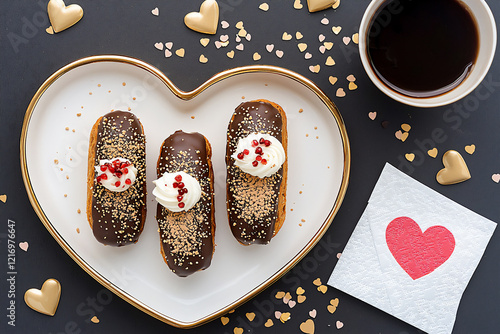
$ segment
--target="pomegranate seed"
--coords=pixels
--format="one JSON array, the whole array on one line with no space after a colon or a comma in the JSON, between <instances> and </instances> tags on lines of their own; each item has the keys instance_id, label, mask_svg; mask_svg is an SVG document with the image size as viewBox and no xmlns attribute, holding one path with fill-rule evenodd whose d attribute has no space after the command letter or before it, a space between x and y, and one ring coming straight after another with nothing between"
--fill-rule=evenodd
<instances>
[{"instance_id":1,"label":"pomegranate seed","mask_svg":"<svg viewBox=\"0 0 500 334\"><path fill-rule=\"evenodd\" d=\"M107 170L107 166L105 165L101 165L100 168L101 171L103 172Z\"/></svg>"},{"instance_id":2,"label":"pomegranate seed","mask_svg":"<svg viewBox=\"0 0 500 334\"><path fill-rule=\"evenodd\" d=\"M265 142L264 138L260 138L259 142L260 144L264 144Z\"/></svg>"},{"instance_id":3,"label":"pomegranate seed","mask_svg":"<svg viewBox=\"0 0 500 334\"><path fill-rule=\"evenodd\" d=\"M261 161L262 159L262 157L260 155L256 157L257 162L258 161Z\"/></svg>"},{"instance_id":4,"label":"pomegranate seed","mask_svg":"<svg viewBox=\"0 0 500 334\"><path fill-rule=\"evenodd\" d=\"M188 193L188 189L186 188L184 188L182 189L184 194Z\"/></svg>"},{"instance_id":5,"label":"pomegranate seed","mask_svg":"<svg viewBox=\"0 0 500 334\"><path fill-rule=\"evenodd\" d=\"M185 204L183 202L179 202L178 205L179 208L184 208Z\"/></svg>"},{"instance_id":6,"label":"pomegranate seed","mask_svg":"<svg viewBox=\"0 0 500 334\"><path fill-rule=\"evenodd\" d=\"M178 203L179 202L181 202L183 198L183 197L184 196L181 195L177 196Z\"/></svg>"},{"instance_id":7,"label":"pomegranate seed","mask_svg":"<svg viewBox=\"0 0 500 334\"><path fill-rule=\"evenodd\" d=\"M131 185L131 180L130 179L126 179L125 182L125 184L130 185Z\"/></svg>"},{"instance_id":8,"label":"pomegranate seed","mask_svg":"<svg viewBox=\"0 0 500 334\"><path fill-rule=\"evenodd\" d=\"M185 189L178 189L178 193L179 195L183 195L184 194L183 190Z\"/></svg>"},{"instance_id":9,"label":"pomegranate seed","mask_svg":"<svg viewBox=\"0 0 500 334\"><path fill-rule=\"evenodd\" d=\"M182 181L182 176L181 175L177 175L175 178L176 181L178 182Z\"/></svg>"},{"instance_id":10,"label":"pomegranate seed","mask_svg":"<svg viewBox=\"0 0 500 334\"><path fill-rule=\"evenodd\" d=\"M241 160L244 159L244 153L242 152L240 153L238 153L237 158Z\"/></svg>"},{"instance_id":11,"label":"pomegranate seed","mask_svg":"<svg viewBox=\"0 0 500 334\"><path fill-rule=\"evenodd\" d=\"M255 147L259 145L258 141L256 140L252 140L252 147Z\"/></svg>"},{"instance_id":12,"label":"pomegranate seed","mask_svg":"<svg viewBox=\"0 0 500 334\"><path fill-rule=\"evenodd\" d=\"M119 171L119 170L115 172L116 175L119 179L121 177L123 173L121 172L123 171Z\"/></svg>"},{"instance_id":13,"label":"pomegranate seed","mask_svg":"<svg viewBox=\"0 0 500 334\"><path fill-rule=\"evenodd\" d=\"M107 180L107 175L106 174L102 174L101 176L100 174L100 178L104 180Z\"/></svg>"},{"instance_id":14,"label":"pomegranate seed","mask_svg":"<svg viewBox=\"0 0 500 334\"><path fill-rule=\"evenodd\" d=\"M117 169L121 167L121 164L119 160L115 160L114 162L113 160L113 166L116 170Z\"/></svg>"},{"instance_id":15,"label":"pomegranate seed","mask_svg":"<svg viewBox=\"0 0 500 334\"><path fill-rule=\"evenodd\" d=\"M261 162L264 166L265 165L267 164L267 160L266 159L262 159Z\"/></svg>"},{"instance_id":16,"label":"pomegranate seed","mask_svg":"<svg viewBox=\"0 0 500 334\"><path fill-rule=\"evenodd\" d=\"M258 147L255 149L255 153L260 155L264 153L263 152L262 147Z\"/></svg>"},{"instance_id":17,"label":"pomegranate seed","mask_svg":"<svg viewBox=\"0 0 500 334\"><path fill-rule=\"evenodd\" d=\"M248 155L249 154L249 150L248 149L244 149L243 153L245 154L243 155Z\"/></svg>"},{"instance_id":18,"label":"pomegranate seed","mask_svg":"<svg viewBox=\"0 0 500 334\"><path fill-rule=\"evenodd\" d=\"M131 163L126 161L127 162L123 162L121 165L121 167L127 167L131 165Z\"/></svg>"},{"instance_id":19,"label":"pomegranate seed","mask_svg":"<svg viewBox=\"0 0 500 334\"><path fill-rule=\"evenodd\" d=\"M97 176L96 180L98 181L96 182L100 182L101 180L101 176ZM104 173L104 175L105 175L105 174Z\"/></svg>"},{"instance_id":20,"label":"pomegranate seed","mask_svg":"<svg viewBox=\"0 0 500 334\"><path fill-rule=\"evenodd\" d=\"M120 181L117 181L115 184L116 187L119 187L121 183Z\"/></svg>"},{"instance_id":21,"label":"pomegranate seed","mask_svg":"<svg viewBox=\"0 0 500 334\"><path fill-rule=\"evenodd\" d=\"M271 144L272 143L268 140L265 140L264 145L267 147L269 147Z\"/></svg>"},{"instance_id":22,"label":"pomegranate seed","mask_svg":"<svg viewBox=\"0 0 500 334\"><path fill-rule=\"evenodd\" d=\"M114 173L115 172L115 168L114 168L110 165L109 164L108 168L111 173Z\"/></svg>"},{"instance_id":23,"label":"pomegranate seed","mask_svg":"<svg viewBox=\"0 0 500 334\"><path fill-rule=\"evenodd\" d=\"M122 171L123 174L127 174L128 172L128 168L123 168Z\"/></svg>"},{"instance_id":24,"label":"pomegranate seed","mask_svg":"<svg viewBox=\"0 0 500 334\"><path fill-rule=\"evenodd\" d=\"M173 183L173 188L177 188L178 187L178 183L176 182Z\"/></svg>"},{"instance_id":25,"label":"pomegranate seed","mask_svg":"<svg viewBox=\"0 0 500 334\"><path fill-rule=\"evenodd\" d=\"M184 186L185 186L183 182L179 182L178 185L179 188L184 188Z\"/></svg>"},{"instance_id":26,"label":"pomegranate seed","mask_svg":"<svg viewBox=\"0 0 500 334\"><path fill-rule=\"evenodd\" d=\"M255 168L256 167L258 166L258 161L253 161L252 164Z\"/></svg>"}]
</instances>

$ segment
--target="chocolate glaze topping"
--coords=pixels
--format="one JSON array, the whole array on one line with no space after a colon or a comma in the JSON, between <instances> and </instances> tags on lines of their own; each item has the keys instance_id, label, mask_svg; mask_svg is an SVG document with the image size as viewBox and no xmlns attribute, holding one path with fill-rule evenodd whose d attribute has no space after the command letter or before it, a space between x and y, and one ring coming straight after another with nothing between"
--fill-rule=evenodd
<instances>
[{"instance_id":1,"label":"chocolate glaze topping","mask_svg":"<svg viewBox=\"0 0 500 334\"><path fill-rule=\"evenodd\" d=\"M239 139L247 136L252 133L267 133L283 143L282 132L283 121L278 110L268 103L252 101L240 104L235 111L229 125L227 135L226 161L227 169L227 207L230 227L233 234L239 242L246 245L255 244L265 244L269 243L274 233L275 224L277 219L279 191L283 177L283 167L270 177L260 178L246 173L234 164L234 159L230 156L235 152Z\"/></svg>"},{"instance_id":2,"label":"chocolate glaze topping","mask_svg":"<svg viewBox=\"0 0 500 334\"><path fill-rule=\"evenodd\" d=\"M159 179L165 172L173 173L182 171L194 177L200 184L202 192L200 200L189 211L171 212L159 203L157 207L157 218L159 226L159 231L164 255L171 270L180 277L185 277L197 271L205 269L210 266L211 261L214 250L213 238L215 231L215 223L213 205L213 174L210 145L203 135L196 133L186 133L179 130L170 136L163 142L157 168L157 175Z\"/></svg>"},{"instance_id":3,"label":"chocolate glaze topping","mask_svg":"<svg viewBox=\"0 0 500 334\"><path fill-rule=\"evenodd\" d=\"M127 159L137 168L137 176L136 180L129 189L123 192L114 192L107 189L94 179L94 183L92 191L92 201L93 233L97 240L103 244L115 246L122 246L132 243L136 243L142 231L146 212L145 138L141 124L137 117L130 112L114 111L103 116L98 126L97 141L95 152L94 166L98 166L101 159L111 159L119 157Z\"/></svg>"}]
</instances>

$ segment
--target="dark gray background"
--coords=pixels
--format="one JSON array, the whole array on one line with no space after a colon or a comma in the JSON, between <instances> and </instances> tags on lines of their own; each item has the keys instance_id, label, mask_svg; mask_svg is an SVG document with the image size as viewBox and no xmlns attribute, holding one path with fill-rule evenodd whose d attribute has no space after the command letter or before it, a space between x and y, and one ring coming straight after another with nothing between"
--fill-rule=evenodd
<instances>
[{"instance_id":1,"label":"dark gray background","mask_svg":"<svg viewBox=\"0 0 500 334\"><path fill-rule=\"evenodd\" d=\"M336 254L342 251L354 228L385 162L389 162L421 182L491 220L499 221L500 184L492 182L491 175L500 172L500 114L500 63L497 57L483 84L466 98L449 106L431 109L419 109L400 104L383 95L368 79L362 68L356 44L342 45L342 38L356 32L368 0L343 1L338 9L309 14L306 8L306 0L302 0L304 9L293 9L293 0L283 1L267 0L271 8L266 14L257 7L263 1L219 0L221 19L230 22L231 30L219 30L217 35L228 33L234 46L234 24L242 19L253 40L245 43L245 52L236 52L234 59L227 58L224 50L217 50L212 43L205 50L198 41L203 36L183 26L183 15L199 8L201 1L185 0L103 1L77 0L84 10L84 18L73 27L56 35L48 35L44 29L49 26L46 11L46 1L10 1L0 2L0 145L1 151L0 194L8 194L7 203L0 203L0 239L2 278L0 304L1 327L17 333L130 333L183 332L150 317L104 289L81 269L59 246L42 225L29 203L21 177L19 158L19 141L24 113L36 89L56 70L73 61L90 55L119 54L139 58L161 69L182 89L189 91L223 69L250 64L271 64L291 69L313 80L326 92L339 108L346 123L352 149L352 163L350 183L343 205L320 244L286 276L258 296L229 315L230 323L223 327L219 319L190 331L194 333L232 333L235 326L257 333L282 332L299 332L299 324L306 320L311 309L317 309L316 333L336 332L335 323L339 319L345 324L340 333L416 333L420 331L366 304L332 288L324 295L316 291L311 281L318 277L326 282L337 261ZM496 231L462 299L453 333L499 333L500 329L498 318L500 293L500 236ZM7 327L6 311L8 300L6 295L7 219L16 221L16 242L29 241L28 253L16 248L16 328ZM24 291L32 287L39 287L50 276L62 282L62 296L56 316L50 317L32 311L23 302ZM442 168L440 156L449 149L459 150L466 160L472 175L472 180L452 186L441 186L435 180L436 172ZM279 290L294 292L299 285L306 290L307 300L291 309L292 319L283 325L273 317L274 310L286 311L289 307L280 303L272 296ZM159 41L171 41L189 51L184 59L173 56L167 60L153 45ZM307 62L298 50L295 38L288 42L280 40L284 30L290 33L301 32L315 58ZM310 73L307 66L323 62L327 54L331 54L338 64L317 74ZM319 33L324 33L328 41L336 42L334 48L323 55L317 51ZM403 143L393 136L403 122L412 126L408 140ZM282 59L265 51L265 44L273 43L286 54ZM330 300L338 297L341 303L333 316L325 309ZM349 92L345 78L350 74L356 75L357 90ZM445 135L439 143L432 140L432 133L441 128ZM435 145L440 153L437 159L430 158L425 152ZM500 1L489 1L492 10L499 20ZM348 95L342 99L335 96L336 87L344 87ZM417 156L413 163L406 162L403 154L414 151ZM465 153L464 146L476 144L476 151L472 156ZM330 31L332 25L344 27L338 37ZM254 312L258 315L252 323L245 319L246 312ZM198 63L198 57L203 52L210 60L208 64ZM333 88L328 81L329 74L338 77L339 81ZM273 318L275 325L268 329L262 325L267 318ZM257 51L263 56L259 62L252 61L252 54ZM88 321L94 313L101 320L98 325ZM378 113L375 122L367 118L370 110ZM160 8L160 17L152 16L151 9ZM319 22L325 16L331 23L326 27Z\"/></svg>"}]
</instances>

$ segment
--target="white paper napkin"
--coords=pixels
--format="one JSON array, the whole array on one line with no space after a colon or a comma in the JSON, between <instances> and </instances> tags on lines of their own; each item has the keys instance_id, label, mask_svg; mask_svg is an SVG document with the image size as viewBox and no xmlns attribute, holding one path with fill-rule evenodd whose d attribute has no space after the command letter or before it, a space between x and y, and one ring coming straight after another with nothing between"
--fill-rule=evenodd
<instances>
[{"instance_id":1,"label":"white paper napkin","mask_svg":"<svg viewBox=\"0 0 500 334\"><path fill-rule=\"evenodd\" d=\"M411 178L390 165L386 164L369 200L368 204L341 256L328 282L332 286L372 305L430 334L439 333L451 333L461 297L484 252L487 245L496 227L495 223L454 202Z\"/></svg>"}]
</instances>

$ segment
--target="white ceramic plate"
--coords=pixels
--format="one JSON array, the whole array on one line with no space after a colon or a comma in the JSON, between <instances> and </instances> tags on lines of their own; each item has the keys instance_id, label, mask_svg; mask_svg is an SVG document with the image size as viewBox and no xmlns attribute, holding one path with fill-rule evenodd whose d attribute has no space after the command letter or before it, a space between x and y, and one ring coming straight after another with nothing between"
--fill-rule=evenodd
<instances>
[{"instance_id":1,"label":"white ceramic plate","mask_svg":"<svg viewBox=\"0 0 500 334\"><path fill-rule=\"evenodd\" d=\"M45 226L68 253L81 267L113 292L149 314L178 327L192 327L219 316L249 299L272 283L299 261L314 245L327 229L339 207L346 190L350 164L349 145L342 120L332 102L311 82L297 74L283 69L265 66L240 68L221 73L194 91L186 93L179 90L158 70L138 60L116 56L97 56L80 60L61 69L48 79L35 95L27 111L21 141L21 159L24 180L32 203ZM242 101L265 98L280 104L287 113L289 140L289 169L287 199L287 217L282 229L268 246L241 246L231 235L225 209L225 162L226 128L234 110ZM186 278L179 278L168 269L161 256L157 223L155 219L156 203L151 194L156 173L156 163L162 141L179 128L188 132L196 131L205 135L212 144L216 197L216 248L211 267ZM95 240L86 218L86 181L88 140L91 127L100 116L114 109L129 109L139 117L144 127L147 141L148 214L143 233L137 244L119 248L104 246Z\"/></svg>"}]
</instances>

